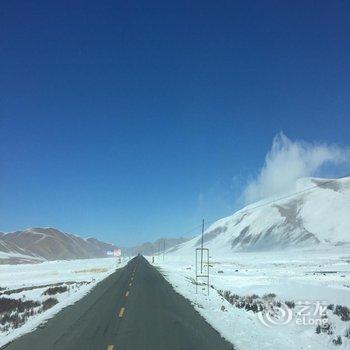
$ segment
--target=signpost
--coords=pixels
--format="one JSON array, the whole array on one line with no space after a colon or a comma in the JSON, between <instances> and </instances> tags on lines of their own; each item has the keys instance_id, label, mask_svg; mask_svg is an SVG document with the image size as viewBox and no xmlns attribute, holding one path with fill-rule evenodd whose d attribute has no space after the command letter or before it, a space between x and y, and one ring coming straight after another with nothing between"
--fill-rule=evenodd
<instances>
[{"instance_id":1,"label":"signpost","mask_svg":"<svg viewBox=\"0 0 350 350\"><path fill-rule=\"evenodd\" d=\"M204 218L202 221L202 228L201 243L201 266L200 270L201 268L201 274L203 271L202 272L203 268L203 251L204 235Z\"/></svg>"},{"instance_id":2,"label":"signpost","mask_svg":"<svg viewBox=\"0 0 350 350\"><path fill-rule=\"evenodd\" d=\"M108 250L106 253L108 256L112 256L118 258L117 262L121 263L122 250L120 248L116 248L112 250Z\"/></svg>"},{"instance_id":3,"label":"signpost","mask_svg":"<svg viewBox=\"0 0 350 350\"><path fill-rule=\"evenodd\" d=\"M207 280L207 292L209 296L209 249L203 247L204 241L204 219L202 220L201 241L201 246L200 248L196 248L196 294L198 290L198 278L206 278ZM200 265L198 269L198 261L199 259ZM200 253L200 258L198 259L198 253ZM206 258L206 264L204 260L204 259ZM204 258L204 254L206 255ZM198 272L200 269L200 273Z\"/></svg>"},{"instance_id":4,"label":"signpost","mask_svg":"<svg viewBox=\"0 0 350 350\"><path fill-rule=\"evenodd\" d=\"M117 248L113 250L113 255L117 257L121 257L122 253L122 252L120 248Z\"/></svg>"},{"instance_id":5,"label":"signpost","mask_svg":"<svg viewBox=\"0 0 350 350\"><path fill-rule=\"evenodd\" d=\"M207 282L207 293L209 296L209 249L207 248L196 248L196 271L195 269L196 275L196 282L195 280L196 286L196 295L198 291L198 278L205 278ZM201 260L200 261L200 268L198 268L198 260ZM198 259L198 258L199 253L200 254L200 258Z\"/></svg>"},{"instance_id":6,"label":"signpost","mask_svg":"<svg viewBox=\"0 0 350 350\"><path fill-rule=\"evenodd\" d=\"M122 250L120 248L116 248L116 249L106 251L106 254L109 256L121 257L122 255Z\"/></svg>"}]
</instances>

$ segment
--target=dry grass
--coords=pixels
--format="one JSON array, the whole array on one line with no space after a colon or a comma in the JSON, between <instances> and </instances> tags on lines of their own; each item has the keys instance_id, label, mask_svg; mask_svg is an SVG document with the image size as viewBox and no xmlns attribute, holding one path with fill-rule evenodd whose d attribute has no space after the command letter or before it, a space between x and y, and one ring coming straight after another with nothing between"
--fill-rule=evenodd
<instances>
[{"instance_id":1,"label":"dry grass","mask_svg":"<svg viewBox=\"0 0 350 350\"><path fill-rule=\"evenodd\" d=\"M28 318L32 316L38 312L38 308L41 304L40 302L31 300L22 301L21 299L0 298L0 332L7 332L11 328L18 328L26 322Z\"/></svg>"},{"instance_id":2,"label":"dry grass","mask_svg":"<svg viewBox=\"0 0 350 350\"><path fill-rule=\"evenodd\" d=\"M51 287L47 289L44 293L41 294L46 295L54 295L59 293L63 293L67 291L68 289L68 287L66 286L58 286L56 287Z\"/></svg>"},{"instance_id":3,"label":"dry grass","mask_svg":"<svg viewBox=\"0 0 350 350\"><path fill-rule=\"evenodd\" d=\"M49 309L58 303L58 300L56 298L52 297L49 298L42 303L42 307L43 311L45 311Z\"/></svg>"},{"instance_id":4,"label":"dry grass","mask_svg":"<svg viewBox=\"0 0 350 350\"><path fill-rule=\"evenodd\" d=\"M92 269L88 269L73 271L76 273L103 273L108 271L107 268L90 268Z\"/></svg>"}]
</instances>

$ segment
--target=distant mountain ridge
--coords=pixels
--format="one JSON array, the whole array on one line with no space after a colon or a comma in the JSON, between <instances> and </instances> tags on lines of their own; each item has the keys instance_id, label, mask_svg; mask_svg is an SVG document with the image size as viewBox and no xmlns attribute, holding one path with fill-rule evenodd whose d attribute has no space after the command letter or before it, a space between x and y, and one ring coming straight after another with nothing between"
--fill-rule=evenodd
<instances>
[{"instance_id":1,"label":"distant mountain ridge","mask_svg":"<svg viewBox=\"0 0 350 350\"><path fill-rule=\"evenodd\" d=\"M0 254L7 263L15 262L22 258L27 261L64 260L92 258L101 258L107 256L106 251L117 248L115 245L103 242L93 238L85 239L76 235L63 232L53 228L31 228L21 231L12 232L4 234L0 234L0 250Z\"/></svg>"},{"instance_id":2,"label":"distant mountain ridge","mask_svg":"<svg viewBox=\"0 0 350 350\"><path fill-rule=\"evenodd\" d=\"M122 248L124 254L129 256L133 256L139 254L139 253L147 256L154 255L158 253L162 253L165 246L165 250L167 250L185 242L189 240L190 238L179 237L181 238L161 238L153 242L146 242L140 245L135 246L131 247L126 247Z\"/></svg>"},{"instance_id":3,"label":"distant mountain ridge","mask_svg":"<svg viewBox=\"0 0 350 350\"><path fill-rule=\"evenodd\" d=\"M108 257L106 252L117 248L116 245L104 242L92 237L85 239L74 234L66 233L54 228L44 228L38 227L7 233L0 232L0 264L33 263L54 260L65 260ZM149 255L153 255L160 251L171 248L188 240L185 238L163 238L153 242L147 242L137 246L122 248L122 254L128 256L133 256L138 254Z\"/></svg>"}]
</instances>

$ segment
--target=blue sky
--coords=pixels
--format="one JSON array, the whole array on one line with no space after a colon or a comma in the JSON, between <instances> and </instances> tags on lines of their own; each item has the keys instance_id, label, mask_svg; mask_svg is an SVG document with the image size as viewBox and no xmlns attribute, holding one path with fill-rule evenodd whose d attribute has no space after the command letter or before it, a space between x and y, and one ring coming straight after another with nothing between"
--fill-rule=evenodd
<instances>
[{"instance_id":1,"label":"blue sky","mask_svg":"<svg viewBox=\"0 0 350 350\"><path fill-rule=\"evenodd\" d=\"M348 146L350 125L350 45L349 4L343 1L283 1L214 1L160 1L128 2L120 1L44 2L12 1L2 5L0 16L0 167L0 230L7 231L33 226L51 226L85 236L93 236L120 244L131 244L166 236L180 235L199 223L202 217L210 219L230 214L238 206L237 201L249 180L257 176L275 135L282 130L290 139Z\"/></svg>"}]
</instances>

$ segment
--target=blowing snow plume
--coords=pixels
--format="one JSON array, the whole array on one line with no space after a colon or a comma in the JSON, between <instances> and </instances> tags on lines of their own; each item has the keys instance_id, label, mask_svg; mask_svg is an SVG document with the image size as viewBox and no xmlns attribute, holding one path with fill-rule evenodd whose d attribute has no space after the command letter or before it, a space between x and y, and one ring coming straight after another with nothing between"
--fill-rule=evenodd
<instances>
[{"instance_id":1,"label":"blowing snow plume","mask_svg":"<svg viewBox=\"0 0 350 350\"><path fill-rule=\"evenodd\" d=\"M300 141L292 141L281 132L275 136L271 149L266 156L264 164L257 178L248 183L243 193L243 198L246 204L254 202L269 197L294 192L297 179L302 177L319 176L324 166L329 165L335 166L341 164L350 163L350 150L334 145L311 143Z\"/></svg>"}]
</instances>

